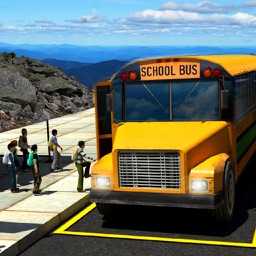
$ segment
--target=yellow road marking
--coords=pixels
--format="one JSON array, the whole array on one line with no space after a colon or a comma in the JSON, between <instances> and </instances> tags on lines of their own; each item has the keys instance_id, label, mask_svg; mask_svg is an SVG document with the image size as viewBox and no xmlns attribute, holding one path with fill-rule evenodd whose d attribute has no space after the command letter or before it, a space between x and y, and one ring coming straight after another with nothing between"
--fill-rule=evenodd
<instances>
[{"instance_id":1,"label":"yellow road marking","mask_svg":"<svg viewBox=\"0 0 256 256\"><path fill-rule=\"evenodd\" d=\"M243 247L256 248L256 229L254 232L252 243L231 242L221 241L200 240L192 239L170 238L161 237L143 236L134 236L130 235L99 233L87 232L83 232L67 231L68 227L69 228L79 220L91 211L96 207L96 203L92 203L82 211L75 216L70 220L53 232L53 234L73 235L78 236L79 236L101 237L106 238L127 239L136 240L140 240L155 241L166 242L187 243L194 244L215 245L224 246Z\"/></svg>"}]
</instances>

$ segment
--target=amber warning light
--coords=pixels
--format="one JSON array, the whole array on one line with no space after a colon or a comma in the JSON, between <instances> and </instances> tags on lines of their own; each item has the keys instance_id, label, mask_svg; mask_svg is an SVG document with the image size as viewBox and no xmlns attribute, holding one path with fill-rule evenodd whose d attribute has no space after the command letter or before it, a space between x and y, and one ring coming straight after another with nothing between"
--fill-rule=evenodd
<instances>
[{"instance_id":1,"label":"amber warning light","mask_svg":"<svg viewBox=\"0 0 256 256\"><path fill-rule=\"evenodd\" d=\"M211 67L208 67L204 69L203 73L204 77L209 78L207 77L215 76L213 77L218 77L222 74L221 73L220 69L216 68L213 70L212 71Z\"/></svg>"}]
</instances>

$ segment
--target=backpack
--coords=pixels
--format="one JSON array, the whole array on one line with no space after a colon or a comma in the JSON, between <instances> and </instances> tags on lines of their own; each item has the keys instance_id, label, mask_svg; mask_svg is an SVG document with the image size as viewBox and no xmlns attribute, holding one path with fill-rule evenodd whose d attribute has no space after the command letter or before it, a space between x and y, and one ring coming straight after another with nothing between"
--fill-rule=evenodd
<instances>
[{"instance_id":1,"label":"backpack","mask_svg":"<svg viewBox=\"0 0 256 256\"><path fill-rule=\"evenodd\" d=\"M52 137L51 137L48 142L48 146L51 150L52 149L53 143Z\"/></svg>"},{"instance_id":2,"label":"backpack","mask_svg":"<svg viewBox=\"0 0 256 256\"><path fill-rule=\"evenodd\" d=\"M78 157L78 148L76 148L73 152L71 158L72 161L76 161Z\"/></svg>"},{"instance_id":3,"label":"backpack","mask_svg":"<svg viewBox=\"0 0 256 256\"><path fill-rule=\"evenodd\" d=\"M9 158L8 156L9 152L5 152L2 159L3 164L8 164Z\"/></svg>"},{"instance_id":4,"label":"backpack","mask_svg":"<svg viewBox=\"0 0 256 256\"><path fill-rule=\"evenodd\" d=\"M32 152L30 152L27 160L27 165L31 167L35 166L34 165L34 163L33 159L34 153Z\"/></svg>"}]
</instances>

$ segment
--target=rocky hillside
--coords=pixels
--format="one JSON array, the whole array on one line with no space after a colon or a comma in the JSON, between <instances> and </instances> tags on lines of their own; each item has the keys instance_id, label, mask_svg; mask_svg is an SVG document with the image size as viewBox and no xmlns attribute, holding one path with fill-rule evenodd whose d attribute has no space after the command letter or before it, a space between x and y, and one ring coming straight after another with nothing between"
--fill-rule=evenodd
<instances>
[{"instance_id":1,"label":"rocky hillside","mask_svg":"<svg viewBox=\"0 0 256 256\"><path fill-rule=\"evenodd\" d=\"M93 107L93 94L91 90L78 82L74 77L70 77L64 74L60 69L35 59L31 59L23 56L17 58L14 52L8 53L4 52L0 54L0 131L8 130L53 118L81 111Z\"/></svg>"}]
</instances>

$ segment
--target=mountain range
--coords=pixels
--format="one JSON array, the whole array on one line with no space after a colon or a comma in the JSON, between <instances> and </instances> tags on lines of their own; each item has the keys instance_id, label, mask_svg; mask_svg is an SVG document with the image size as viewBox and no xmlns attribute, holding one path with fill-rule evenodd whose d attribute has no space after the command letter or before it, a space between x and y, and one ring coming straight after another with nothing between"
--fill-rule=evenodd
<instances>
[{"instance_id":1,"label":"mountain range","mask_svg":"<svg viewBox=\"0 0 256 256\"><path fill-rule=\"evenodd\" d=\"M86 86L91 89L93 89L93 87L96 82L105 78L109 78L118 70L128 62L126 61L112 60L89 64L89 63L74 62L70 61L64 61L52 59L44 59L46 60L42 60L42 62L47 63L53 66L58 67L63 71L66 75L75 77L79 83L80 83Z\"/></svg>"},{"instance_id":2,"label":"mountain range","mask_svg":"<svg viewBox=\"0 0 256 256\"><path fill-rule=\"evenodd\" d=\"M95 83L96 82L104 78L109 78L128 62L137 59L164 56L190 55L207 54L233 54L237 53L252 54L256 54L256 47L250 47L236 46L224 47L218 46L214 47L210 46L131 46L78 46L65 44L63 45L31 45L27 44L19 45L0 43L0 52L14 52L17 57L23 56L36 59L59 68L66 74L70 76L74 76L80 83L92 89Z\"/></svg>"}]
</instances>

